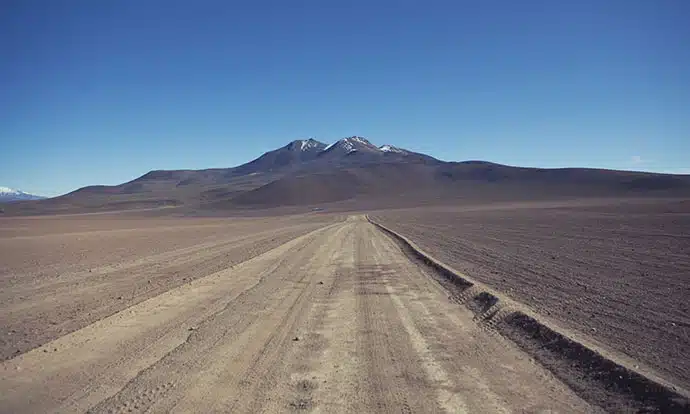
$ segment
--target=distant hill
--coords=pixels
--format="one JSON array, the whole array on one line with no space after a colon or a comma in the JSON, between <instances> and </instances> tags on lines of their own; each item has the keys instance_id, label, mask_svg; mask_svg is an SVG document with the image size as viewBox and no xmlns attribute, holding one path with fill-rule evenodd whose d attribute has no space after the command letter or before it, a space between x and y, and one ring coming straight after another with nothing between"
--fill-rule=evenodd
<instances>
[{"instance_id":1,"label":"distant hill","mask_svg":"<svg viewBox=\"0 0 690 414\"><path fill-rule=\"evenodd\" d=\"M196 210L221 209L273 208L284 206L310 206L347 201L375 201L394 206L403 201L407 204L437 202L460 202L473 199L491 200L552 198L557 197L594 197L649 196L690 197L690 176L579 168L550 169L515 167L482 161L444 162L427 155L388 145L376 146L364 137L353 136L328 145L312 139L293 141L282 147L265 153L254 160L236 167L195 170L155 170L129 182L114 186L95 186L85 187L60 197L36 201L18 201L2 206L6 214L35 214L168 207L183 207Z\"/></svg>"},{"instance_id":2,"label":"distant hill","mask_svg":"<svg viewBox=\"0 0 690 414\"><path fill-rule=\"evenodd\" d=\"M19 190L13 189L8 187L0 186L0 202L9 202L27 200L36 200L45 199L46 197L30 194Z\"/></svg>"}]
</instances>

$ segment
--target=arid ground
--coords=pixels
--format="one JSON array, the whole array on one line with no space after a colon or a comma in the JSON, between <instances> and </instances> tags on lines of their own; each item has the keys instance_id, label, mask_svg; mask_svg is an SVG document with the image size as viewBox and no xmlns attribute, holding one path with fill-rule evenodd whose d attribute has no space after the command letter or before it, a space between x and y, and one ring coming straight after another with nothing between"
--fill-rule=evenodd
<instances>
[{"instance_id":1,"label":"arid ground","mask_svg":"<svg viewBox=\"0 0 690 414\"><path fill-rule=\"evenodd\" d=\"M602 412L585 393L575 391L517 344L477 322L476 313L452 300L452 294L423 266L411 259L399 243L360 214L308 214L274 217L215 218L147 217L127 213L0 219L0 412L287 412L291 411L371 413L428 412L472 413L531 412ZM647 201L622 207L593 202L569 206L517 204L502 207L434 208L372 212L370 217L402 232L449 264L626 355L680 385L688 384L688 316L685 299L689 292L688 205L681 202L662 204Z\"/></svg>"},{"instance_id":2,"label":"arid ground","mask_svg":"<svg viewBox=\"0 0 690 414\"><path fill-rule=\"evenodd\" d=\"M637 366L690 387L690 200L589 200L584 202L516 203L477 207L445 207L392 211L373 214L376 219L405 235L446 264L530 307L540 314L554 319L564 326L638 362Z\"/></svg>"},{"instance_id":3,"label":"arid ground","mask_svg":"<svg viewBox=\"0 0 690 414\"><path fill-rule=\"evenodd\" d=\"M410 262L395 243L360 216L342 217L313 215L301 218L248 220L219 219L153 220L90 218L40 218L3 221L2 320L3 355L0 402L2 412L281 412L306 409L324 412L427 412L592 411L590 406L509 342L500 340L473 323L471 312L449 301L443 289Z\"/></svg>"}]
</instances>

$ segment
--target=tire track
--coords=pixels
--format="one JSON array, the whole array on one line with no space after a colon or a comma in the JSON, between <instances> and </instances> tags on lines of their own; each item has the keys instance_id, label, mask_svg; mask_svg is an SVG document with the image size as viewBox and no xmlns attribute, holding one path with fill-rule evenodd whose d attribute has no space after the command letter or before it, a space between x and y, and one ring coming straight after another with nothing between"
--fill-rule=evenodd
<instances>
[{"instance_id":1,"label":"tire track","mask_svg":"<svg viewBox=\"0 0 690 414\"><path fill-rule=\"evenodd\" d=\"M293 342L284 356L283 367L280 376L276 378L276 385L270 389L272 397L262 408L261 412L279 412L287 410L308 410L330 412L343 412L345 407L343 402L351 398L343 398L339 394L345 392L342 386L336 385L342 377L344 366L351 362L352 354L334 358L328 357L340 343L351 341L354 332L343 335L342 330L348 322L343 320L347 314L347 310L337 307L338 298L348 282L343 273L343 267L352 269L354 261L353 255L354 239L353 226L349 226L345 233L330 250L325 270L314 266L307 266L306 271L318 275L317 290L312 298L301 324L295 328L297 341ZM330 392L323 392L325 387Z\"/></svg>"},{"instance_id":2,"label":"tire track","mask_svg":"<svg viewBox=\"0 0 690 414\"><path fill-rule=\"evenodd\" d=\"M196 332L187 330L196 327L205 319L236 299L242 300L241 293L260 281L261 271L269 262L278 263L285 258L285 253L313 240L315 236L330 229L325 228L287 243L261 256L234 268L198 280L143 302L13 359L1 363L0 394L0 412L49 411L82 412L99 401L116 393L130 380L180 344L193 337ZM169 381L165 379L152 384L154 388Z\"/></svg>"},{"instance_id":3,"label":"tire track","mask_svg":"<svg viewBox=\"0 0 690 414\"><path fill-rule=\"evenodd\" d=\"M301 317L316 283L309 283L310 272L301 272L304 265L330 247L323 239L337 238L343 227L339 226L310 239L303 248L287 250L276 264L263 272L259 282L225 309L206 321L190 336L190 340L172 352L126 387L119 395L97 408L95 412L106 412L114 405L121 406L123 401L131 402L133 396L151 384L157 384L162 377L175 378L175 389L163 398L139 409L154 412L184 412L197 411L205 407L205 411L228 412L256 412L263 402L263 396L274 382L273 378L280 369L282 356L290 344L288 340Z\"/></svg>"},{"instance_id":4,"label":"tire track","mask_svg":"<svg viewBox=\"0 0 690 414\"><path fill-rule=\"evenodd\" d=\"M437 401L446 412L451 413L464 414L469 412L463 398L454 389L455 386L441 365L435 360L427 342L422 335L415 327L409 312L401 300L390 285L386 285L386 288L391 297L401 319L404 327L408 334L415 350L421 358L422 364L428 378L437 384ZM495 412L507 412L507 410L503 410Z\"/></svg>"},{"instance_id":5,"label":"tire track","mask_svg":"<svg viewBox=\"0 0 690 414\"><path fill-rule=\"evenodd\" d=\"M366 412L395 413L407 413L430 411L429 401L436 401L431 394L425 377L419 374L424 371L414 358L415 354L412 349L404 329L386 289L388 275L384 274L385 269L378 267L372 255L375 255L371 238L360 237L357 247L356 261L359 265L356 274L357 279L356 292L358 303L358 314L360 330L358 337L358 353L363 357L367 374L361 387L372 389L366 395Z\"/></svg>"},{"instance_id":6,"label":"tire track","mask_svg":"<svg viewBox=\"0 0 690 414\"><path fill-rule=\"evenodd\" d=\"M0 291L1 314L6 330L0 333L0 359L6 360L89 325L134 305L200 278L219 272L249 260L319 227L311 224L290 226L248 235L228 235L193 246L180 248L147 256L96 266L72 265L82 270L44 269L39 274L50 274L50 277L31 275L11 274L12 278L21 281Z\"/></svg>"},{"instance_id":7,"label":"tire track","mask_svg":"<svg viewBox=\"0 0 690 414\"><path fill-rule=\"evenodd\" d=\"M301 266L299 272L303 275L298 283L305 286L293 304L278 325L279 329L273 333L250 366L249 372L254 379L252 389L239 397L231 408L230 412L246 412L251 413L263 411L270 395L275 395L275 391L279 383L289 383L287 377L290 370L288 354L294 352L296 345L304 340L303 332L311 315L309 311L317 297L325 291L314 278L331 280L329 284L333 284L333 276L328 274L329 261L321 260L331 252L337 252L346 236L352 229L352 225L346 225L341 227L322 244L305 266ZM294 397L285 407L277 407L279 412L286 408L304 409L313 407L313 399L302 396ZM307 380L303 380L295 384L297 391L308 392L313 388L313 384Z\"/></svg>"}]
</instances>

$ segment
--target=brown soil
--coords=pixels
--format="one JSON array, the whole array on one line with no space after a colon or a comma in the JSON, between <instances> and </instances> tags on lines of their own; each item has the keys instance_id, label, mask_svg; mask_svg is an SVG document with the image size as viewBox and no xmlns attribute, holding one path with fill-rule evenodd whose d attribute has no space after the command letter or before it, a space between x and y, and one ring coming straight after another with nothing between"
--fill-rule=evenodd
<instances>
[{"instance_id":1,"label":"brown soil","mask_svg":"<svg viewBox=\"0 0 690 414\"><path fill-rule=\"evenodd\" d=\"M686 388L690 385L690 301L690 202L679 200L630 201L508 204L466 208L446 207L377 212L372 217L404 235L445 263L527 305L578 333L640 363L638 369L655 374Z\"/></svg>"},{"instance_id":2,"label":"brown soil","mask_svg":"<svg viewBox=\"0 0 690 414\"><path fill-rule=\"evenodd\" d=\"M242 223L225 220L158 221L138 230L127 229L131 224L75 221L85 226L78 235L60 234L70 230L61 223L19 222L14 226L2 222L7 234L3 245L47 254L68 279L53 286L53 275L38 275L48 262L36 264L6 255L13 273L23 271L27 278L3 276L14 283L3 285L0 318L2 326L29 327L22 336L41 346L0 363L0 412L256 412L275 413L296 410L362 413L438 412L469 413L547 412L599 412L513 344L475 324L473 313L448 299L447 292L404 255L396 243L359 216L342 221L324 216L320 223L298 218L248 220ZM39 336L46 323L33 316L40 313L63 324L74 315L98 314L94 322L68 333L58 333L54 339ZM137 302L121 292L138 293L134 286L157 278L160 290ZM277 241L278 246L248 259L245 251L266 241L265 228L276 237L295 238ZM99 302L110 303L127 299L127 307L112 308L112 316L100 311ZM101 265L93 270L72 270L83 258L89 266ZM20 290L27 292L23 302L5 301ZM63 309L71 309L76 300L82 310L66 317ZM80 249L91 249L83 257L72 254ZM253 241L234 241L238 237L254 237ZM183 277L195 278L189 282L177 283ZM122 263L123 270L110 263Z\"/></svg>"},{"instance_id":3,"label":"brown soil","mask_svg":"<svg viewBox=\"0 0 690 414\"><path fill-rule=\"evenodd\" d=\"M372 222L395 241L413 262L426 269L450 294L449 298L474 312L476 323L492 332L497 332L511 340L548 369L590 404L603 408L608 412L687 412L690 407L690 393L678 390L675 386L662 379L642 375L625 362L620 360L620 355L605 352L589 343L583 343L583 338L572 339L572 333L554 325L552 320L546 321L543 315L535 315L523 305L451 268L418 247L414 242L378 223Z\"/></svg>"},{"instance_id":4,"label":"brown soil","mask_svg":"<svg viewBox=\"0 0 690 414\"><path fill-rule=\"evenodd\" d=\"M296 216L281 218L245 219L200 219L146 218L112 214L0 219L0 296L2 329L0 333L0 360L10 358L168 290L247 260L308 232L339 219L334 216Z\"/></svg>"}]
</instances>

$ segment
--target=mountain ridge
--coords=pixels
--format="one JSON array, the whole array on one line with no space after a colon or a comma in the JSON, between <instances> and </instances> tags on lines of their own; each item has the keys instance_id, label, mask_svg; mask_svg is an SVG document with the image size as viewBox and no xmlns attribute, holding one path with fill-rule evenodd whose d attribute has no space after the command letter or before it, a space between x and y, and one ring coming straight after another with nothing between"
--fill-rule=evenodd
<instances>
[{"instance_id":1,"label":"mountain ridge","mask_svg":"<svg viewBox=\"0 0 690 414\"><path fill-rule=\"evenodd\" d=\"M131 181L113 186L88 186L49 200L20 202L8 210L32 214L61 211L148 208L177 206L192 209L268 208L352 201L380 200L393 205L404 199L406 203L453 202L479 197L485 199L539 197L649 196L653 195L690 196L690 176L582 168L567 168L551 169L510 166L477 160L450 162L388 144L377 146L364 137L350 136L327 145L312 138L292 141L281 147L264 153L251 161L234 167L196 170L153 170Z\"/></svg>"}]
</instances>

